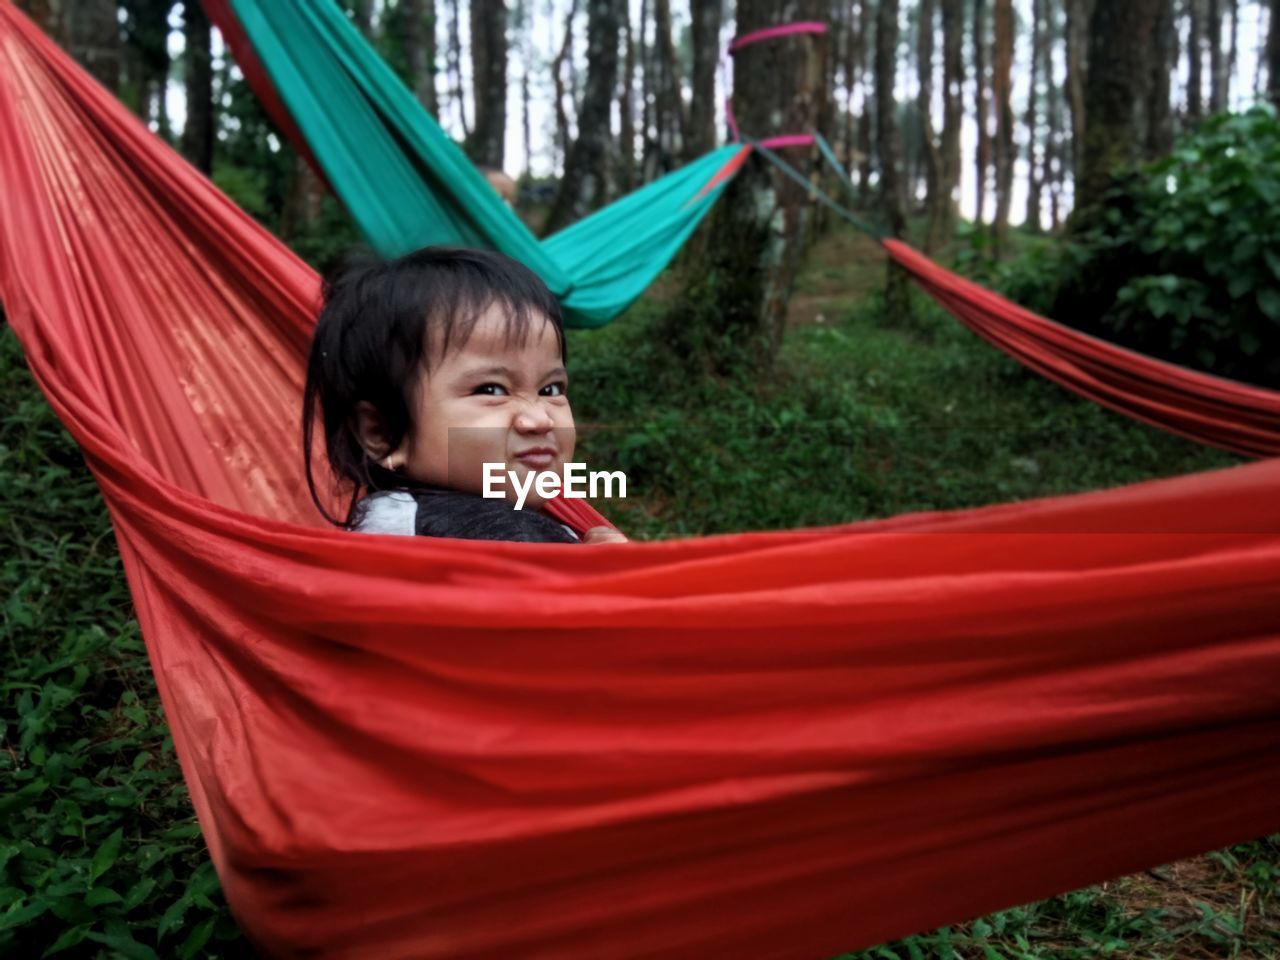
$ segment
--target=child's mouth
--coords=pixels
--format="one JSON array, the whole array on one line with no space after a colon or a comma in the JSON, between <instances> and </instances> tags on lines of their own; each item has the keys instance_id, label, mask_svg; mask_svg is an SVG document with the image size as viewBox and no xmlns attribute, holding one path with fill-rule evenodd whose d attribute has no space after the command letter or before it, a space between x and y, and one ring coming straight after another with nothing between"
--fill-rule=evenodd
<instances>
[{"instance_id":1,"label":"child's mouth","mask_svg":"<svg viewBox=\"0 0 1280 960\"><path fill-rule=\"evenodd\" d=\"M514 459L530 469L541 470L548 468L557 460L558 454L554 449L547 447L537 447L528 449L514 454Z\"/></svg>"}]
</instances>

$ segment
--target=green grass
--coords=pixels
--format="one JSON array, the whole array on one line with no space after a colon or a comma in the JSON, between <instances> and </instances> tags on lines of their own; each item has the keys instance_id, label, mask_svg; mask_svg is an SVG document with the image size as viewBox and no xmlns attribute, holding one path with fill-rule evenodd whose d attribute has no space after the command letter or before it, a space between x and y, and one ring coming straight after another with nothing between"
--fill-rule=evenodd
<instances>
[{"instance_id":1,"label":"green grass","mask_svg":"<svg viewBox=\"0 0 1280 960\"><path fill-rule=\"evenodd\" d=\"M224 905L175 760L105 508L79 453L32 382L12 332L0 330L0 523L6 548L0 566L0 596L5 597L0 627L5 663L0 708L0 957L37 958L48 952L61 956L186 957L245 956L248 952Z\"/></svg>"},{"instance_id":2,"label":"green grass","mask_svg":"<svg viewBox=\"0 0 1280 960\"><path fill-rule=\"evenodd\" d=\"M579 448L590 463L628 471L630 500L602 505L633 536L654 537L834 523L924 509L953 508L1110 486L1226 465L1237 460L1126 421L1028 374L923 301L911 319L883 317L874 295L883 269L874 249L847 234L819 245L799 286L796 320L775 373L751 383L687 380L653 334L671 282L605 331L570 335L571 395L583 432ZM0 956L236 957L250 955L222 901L173 756L104 507L79 455L32 383L10 330L0 331L0 519L8 548L0 562L6 667L0 709ZM1279 836L1102 885L855 954L858 960L906 958L1263 958L1280 956Z\"/></svg>"}]
</instances>

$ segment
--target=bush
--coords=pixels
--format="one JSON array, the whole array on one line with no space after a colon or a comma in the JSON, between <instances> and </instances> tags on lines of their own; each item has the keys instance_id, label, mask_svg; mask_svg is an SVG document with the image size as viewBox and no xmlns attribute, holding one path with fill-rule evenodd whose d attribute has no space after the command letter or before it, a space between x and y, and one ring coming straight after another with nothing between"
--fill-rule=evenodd
<instances>
[{"instance_id":1,"label":"bush","mask_svg":"<svg viewBox=\"0 0 1280 960\"><path fill-rule=\"evenodd\" d=\"M1059 319L1114 339L1139 351L1226 376L1274 386L1280 385L1280 123L1271 107L1260 107L1243 114L1217 116L1180 141L1169 157L1119 177L1102 206L1078 213L1075 240L1060 254L1060 286L1053 312Z\"/></svg>"},{"instance_id":2,"label":"bush","mask_svg":"<svg viewBox=\"0 0 1280 960\"><path fill-rule=\"evenodd\" d=\"M32 383L11 330L0 328L0 523L6 531L6 555L0 563L0 634L7 662L0 690L0 833L0 957L228 958L251 955L223 901L174 756L106 512L92 478L72 442Z\"/></svg>"}]
</instances>

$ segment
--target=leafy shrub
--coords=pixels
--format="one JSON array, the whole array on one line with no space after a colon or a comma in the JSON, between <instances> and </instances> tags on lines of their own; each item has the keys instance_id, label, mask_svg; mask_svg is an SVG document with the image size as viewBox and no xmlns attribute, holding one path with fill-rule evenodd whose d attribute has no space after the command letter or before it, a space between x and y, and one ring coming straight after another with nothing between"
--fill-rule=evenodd
<instances>
[{"instance_id":1,"label":"leafy shrub","mask_svg":"<svg viewBox=\"0 0 1280 960\"><path fill-rule=\"evenodd\" d=\"M1147 353L1226 376L1280 386L1280 123L1271 107L1258 107L1244 114L1216 116L1179 142L1170 156L1120 177L1100 207L1079 212L1076 240L1061 253L1062 282L1052 315Z\"/></svg>"},{"instance_id":2,"label":"leafy shrub","mask_svg":"<svg viewBox=\"0 0 1280 960\"><path fill-rule=\"evenodd\" d=\"M197 827L161 711L106 512L92 478L72 442L32 383L11 330L0 326L0 521L6 531L6 549L0 568L0 639L4 646L5 673L0 696L0 957L225 957L250 955L220 895L218 882Z\"/></svg>"}]
</instances>

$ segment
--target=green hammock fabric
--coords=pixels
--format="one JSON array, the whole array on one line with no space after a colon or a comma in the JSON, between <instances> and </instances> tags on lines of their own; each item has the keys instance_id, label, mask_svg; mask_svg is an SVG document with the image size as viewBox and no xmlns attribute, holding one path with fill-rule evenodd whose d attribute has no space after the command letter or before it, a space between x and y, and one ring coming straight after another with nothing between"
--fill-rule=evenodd
<instances>
[{"instance_id":1,"label":"green hammock fabric","mask_svg":"<svg viewBox=\"0 0 1280 960\"><path fill-rule=\"evenodd\" d=\"M535 237L333 3L310 0L212 0L204 5L227 37L249 79L261 81L259 62L289 117L285 127L294 127L335 191L376 251L390 257L433 243L488 247L506 253L533 268L562 302L569 326L592 327L606 324L631 304L666 266L711 207L730 177L721 175L743 146L724 146L541 242Z\"/></svg>"}]
</instances>

